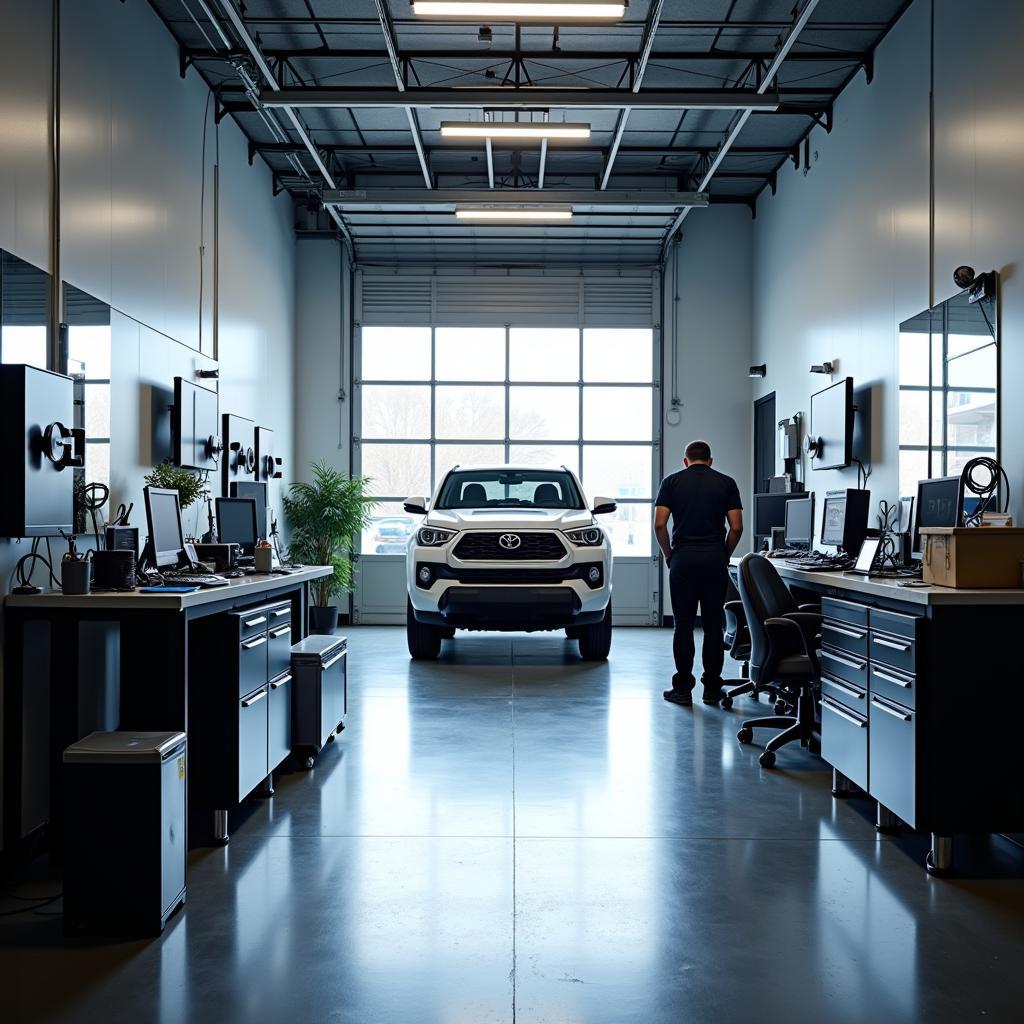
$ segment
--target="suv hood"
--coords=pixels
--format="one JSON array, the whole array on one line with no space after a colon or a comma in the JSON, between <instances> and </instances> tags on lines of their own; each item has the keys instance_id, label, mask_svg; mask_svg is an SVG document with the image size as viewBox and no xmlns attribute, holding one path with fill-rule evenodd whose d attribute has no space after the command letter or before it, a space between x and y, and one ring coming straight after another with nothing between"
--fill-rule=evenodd
<instances>
[{"instance_id":1,"label":"suv hood","mask_svg":"<svg viewBox=\"0 0 1024 1024\"><path fill-rule=\"evenodd\" d=\"M594 518L590 510L531 509L498 508L490 509L431 510L422 524L460 530L467 529L492 530L557 529L562 530L588 526L594 523Z\"/></svg>"}]
</instances>

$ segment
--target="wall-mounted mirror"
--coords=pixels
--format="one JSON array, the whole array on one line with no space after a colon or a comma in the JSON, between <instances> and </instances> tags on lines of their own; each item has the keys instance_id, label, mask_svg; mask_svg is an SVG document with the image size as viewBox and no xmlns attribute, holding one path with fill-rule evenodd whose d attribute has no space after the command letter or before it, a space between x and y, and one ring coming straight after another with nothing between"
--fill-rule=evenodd
<instances>
[{"instance_id":1,"label":"wall-mounted mirror","mask_svg":"<svg viewBox=\"0 0 1024 1024\"><path fill-rule=\"evenodd\" d=\"M111 311L107 304L80 290L64 283L64 319L66 333L62 340L62 351L66 359L65 371L75 378L75 425L85 429L86 437L85 467L76 471L76 533L93 529L82 501L82 490L88 484L96 483L110 486L111 407ZM101 510L105 519L109 511L105 508Z\"/></svg>"},{"instance_id":2,"label":"wall-mounted mirror","mask_svg":"<svg viewBox=\"0 0 1024 1024\"><path fill-rule=\"evenodd\" d=\"M48 365L51 278L49 274L5 251L0 251L0 361L7 363L28 364L46 369Z\"/></svg>"},{"instance_id":3,"label":"wall-mounted mirror","mask_svg":"<svg viewBox=\"0 0 1024 1024\"><path fill-rule=\"evenodd\" d=\"M918 480L958 474L967 461L981 455L999 459L999 396L998 277L993 271L987 283L966 290L900 324L898 346L899 400L899 474L901 495L915 495Z\"/></svg>"}]
</instances>

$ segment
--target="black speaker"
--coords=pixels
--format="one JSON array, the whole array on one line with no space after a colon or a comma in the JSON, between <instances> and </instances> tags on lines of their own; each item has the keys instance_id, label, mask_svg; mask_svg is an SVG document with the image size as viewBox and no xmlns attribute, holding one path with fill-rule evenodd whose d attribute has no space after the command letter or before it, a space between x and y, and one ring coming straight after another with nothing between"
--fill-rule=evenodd
<instances>
[{"instance_id":1,"label":"black speaker","mask_svg":"<svg viewBox=\"0 0 1024 1024\"><path fill-rule=\"evenodd\" d=\"M0 507L0 536L13 537L57 536L73 531L73 469L84 466L84 430L68 425L74 423L73 382L71 377L27 365L9 364L0 366L0 448L5 454L4 492Z\"/></svg>"}]
</instances>

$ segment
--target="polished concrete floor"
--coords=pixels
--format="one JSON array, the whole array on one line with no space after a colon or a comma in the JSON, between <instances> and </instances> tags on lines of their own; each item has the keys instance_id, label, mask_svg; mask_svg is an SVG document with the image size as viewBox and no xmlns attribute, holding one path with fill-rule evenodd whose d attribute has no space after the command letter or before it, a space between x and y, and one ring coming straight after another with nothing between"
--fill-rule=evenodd
<instances>
[{"instance_id":1,"label":"polished concrete floor","mask_svg":"<svg viewBox=\"0 0 1024 1024\"><path fill-rule=\"evenodd\" d=\"M617 629L608 664L584 664L561 636L460 635L434 664L410 663L400 628L351 628L349 726L310 772L282 776L273 799L250 802L239 816L229 847L192 854L187 905L158 941L62 942L58 903L0 920L0 1021L177 1022L325 1021L394 1024L596 1024L706 1022L941 1022L1024 1021L1024 851L1005 839L957 843L962 877L940 882L925 875L922 838L879 839L867 801L833 802L826 766L799 748L785 748L773 773L758 768L758 747L740 747L734 737L739 720L755 706L741 698L732 711L670 706L660 698L671 671L667 631ZM38 875L18 883L21 897L53 892L60 880ZM0 899L0 913L20 907L8 896Z\"/></svg>"}]
</instances>

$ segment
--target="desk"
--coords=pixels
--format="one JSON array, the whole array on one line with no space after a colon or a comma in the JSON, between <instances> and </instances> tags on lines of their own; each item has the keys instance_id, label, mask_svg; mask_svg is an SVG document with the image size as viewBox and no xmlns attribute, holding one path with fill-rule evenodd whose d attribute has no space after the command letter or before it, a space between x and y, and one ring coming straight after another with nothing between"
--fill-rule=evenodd
<instances>
[{"instance_id":1,"label":"desk","mask_svg":"<svg viewBox=\"0 0 1024 1024\"><path fill-rule=\"evenodd\" d=\"M188 714L190 624L226 611L269 600L290 599L298 639L305 635L309 583L330 574L329 567L307 567L286 575L253 575L230 580L229 585L182 594L129 592L66 596L59 592L6 596L4 611L4 857L12 857L25 837L61 816L60 759L63 749L82 735L79 725L80 678L95 669L103 651L110 652L109 674L118 678L118 728L142 730L186 730ZM30 704L45 721L35 723L29 734L46 737L49 756L32 757L24 739L27 686L46 688L42 698Z\"/></svg>"},{"instance_id":2,"label":"desk","mask_svg":"<svg viewBox=\"0 0 1024 1024\"><path fill-rule=\"evenodd\" d=\"M822 757L834 767L836 796L849 794L852 782L878 802L879 830L886 831L901 821L933 836L928 868L939 875L952 868L952 836L958 832L1018 832L1024 830L1024 786L1020 785L1021 729L1018 719L1020 676L1015 652L1024 635L1024 590L957 590L939 587L907 588L890 579L874 579L837 572L811 573L777 560L773 563L799 601L820 600L824 618L822 634Z\"/></svg>"}]
</instances>

